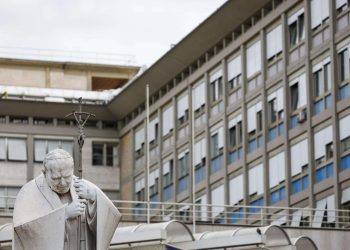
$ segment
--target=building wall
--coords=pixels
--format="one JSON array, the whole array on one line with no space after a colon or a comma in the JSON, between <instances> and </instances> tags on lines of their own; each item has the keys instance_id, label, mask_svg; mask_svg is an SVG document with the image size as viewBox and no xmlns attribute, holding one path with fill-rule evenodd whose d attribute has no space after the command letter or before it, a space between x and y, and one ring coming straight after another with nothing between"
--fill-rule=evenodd
<instances>
[{"instance_id":1,"label":"building wall","mask_svg":"<svg viewBox=\"0 0 350 250\"><path fill-rule=\"evenodd\" d=\"M92 90L92 77L100 77L127 81L133 77L138 71L138 67L109 66L105 65L76 64L40 61L33 61L13 60L9 61L5 59L0 59L0 85L30 87L67 89L78 90Z\"/></svg>"},{"instance_id":2,"label":"building wall","mask_svg":"<svg viewBox=\"0 0 350 250\"><path fill-rule=\"evenodd\" d=\"M118 140L114 139L106 138L86 138L84 145L83 152L83 177L89 180L104 190L115 191L120 190L120 166L93 166L92 163L93 150L92 149L92 142L105 142L118 143Z\"/></svg>"},{"instance_id":3,"label":"building wall","mask_svg":"<svg viewBox=\"0 0 350 250\"><path fill-rule=\"evenodd\" d=\"M159 117L158 126L149 128L157 131L158 136L155 143L159 148L159 155L151 156L151 170L160 169L158 192L161 201L164 193L162 168L169 158L173 159L174 165L173 175L174 191L171 201L181 202L187 200L192 201L192 188L196 188L196 197L206 196L208 203L217 202L230 205L234 204L307 207L318 207L319 201L334 195L331 207L338 208L345 207L342 201L342 190L348 187L347 177L349 170L345 165L349 151L343 148L344 141L340 142L340 130L339 119L348 115L350 106L349 95L342 96L343 87L349 89L349 66L345 67L347 78L342 81L339 74L341 67L339 56L343 47L348 46L350 39L350 31L346 26L342 26L342 17L348 15L348 6L337 10L334 1L326 1L330 10L328 19L323 19L318 27L313 27L316 12L311 13L310 1L284 1L246 30L242 24L242 35L237 35L233 32L231 42L222 41L223 48L213 44L213 49L208 52L204 63L182 80L174 79L173 84L164 83L164 87L151 96L150 117ZM192 182L192 175L194 152L192 144L204 138L206 140L205 161L202 181L195 186ZM146 131L141 140L141 150L134 146L133 161L135 171L134 178L129 180L134 185L144 179L147 184L146 165ZM134 133L130 140L138 139L138 131L145 130L146 114L140 106L141 111L127 116L121 134ZM307 160L296 175L292 174L292 161L292 147L307 138L307 148L298 154L306 154ZM301 8L303 9L305 34L296 44L291 44L291 25L295 16L299 17ZM317 95L316 68L321 62L323 74L327 70L331 87ZM243 190L242 197L231 204L230 200L234 189L230 188L230 181L239 175L243 175L243 184L236 189ZM234 146L230 147L230 124L241 122L242 140ZM180 193L183 178L179 174L181 163L179 156L188 149L186 190ZM231 60L241 56L240 81L230 83L229 72L237 69L230 66ZM187 118L180 122L178 101L184 93L188 93ZM277 120L271 121L271 101L276 95L284 101L274 104L281 107ZM194 113L196 87L203 82L204 87L197 98L203 98L203 103ZM298 78L298 107L293 107L294 80ZM275 48L271 43L280 40L281 50L268 57ZM297 184L306 175L308 180L301 190L295 190ZM270 34L277 27L281 27L280 37L271 39ZM222 186L225 194L217 201L214 190L221 190ZM133 197L129 190L123 190L123 197ZM319 149L326 152L323 158L317 158ZM260 41L257 52L249 50ZM170 121L171 130L164 134L162 129L169 126ZM319 143L320 137L329 137L328 141ZM130 145L123 142L122 151L127 150ZM170 106L174 107L169 117L166 113ZM325 129L328 131L322 136L316 135ZM214 78L218 71L222 72L220 77ZM302 86L301 75L306 78ZM330 69L324 69L329 62ZM193 57L193 61L201 60ZM323 171L328 172L323 177ZM142 189L147 189L144 183Z\"/></svg>"},{"instance_id":4,"label":"building wall","mask_svg":"<svg viewBox=\"0 0 350 250\"><path fill-rule=\"evenodd\" d=\"M32 87L46 87L46 73L45 68L41 67L32 67L34 66L28 67L18 66L0 65L0 84L3 85L21 86Z\"/></svg>"},{"instance_id":5,"label":"building wall","mask_svg":"<svg viewBox=\"0 0 350 250\"><path fill-rule=\"evenodd\" d=\"M74 89L79 90L88 90L88 83L89 79L88 77L88 73L84 71L71 70L57 69L59 68L55 69L51 69L49 74L49 78L50 80L48 86L52 88Z\"/></svg>"}]
</instances>

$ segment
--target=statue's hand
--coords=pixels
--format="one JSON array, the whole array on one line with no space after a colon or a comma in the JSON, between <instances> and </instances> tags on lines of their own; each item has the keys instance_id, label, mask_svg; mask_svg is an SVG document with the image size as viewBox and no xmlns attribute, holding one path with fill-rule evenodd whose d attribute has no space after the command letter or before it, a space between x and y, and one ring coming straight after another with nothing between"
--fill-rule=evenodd
<instances>
[{"instance_id":1,"label":"statue's hand","mask_svg":"<svg viewBox=\"0 0 350 250\"><path fill-rule=\"evenodd\" d=\"M73 186L75 187L75 190L79 197L93 202L94 201L96 200L96 192L95 188L83 180L79 179L75 179L74 182Z\"/></svg>"},{"instance_id":2,"label":"statue's hand","mask_svg":"<svg viewBox=\"0 0 350 250\"><path fill-rule=\"evenodd\" d=\"M83 214L85 210L86 204L86 200L84 199L75 199L77 200L73 200L66 208L65 211L66 219L73 219Z\"/></svg>"}]
</instances>

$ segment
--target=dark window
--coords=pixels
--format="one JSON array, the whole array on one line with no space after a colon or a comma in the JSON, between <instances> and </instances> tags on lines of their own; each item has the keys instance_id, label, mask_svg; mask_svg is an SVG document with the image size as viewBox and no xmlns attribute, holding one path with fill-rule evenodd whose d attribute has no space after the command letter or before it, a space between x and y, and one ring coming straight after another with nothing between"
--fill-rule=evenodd
<instances>
[{"instance_id":1,"label":"dark window","mask_svg":"<svg viewBox=\"0 0 350 250\"><path fill-rule=\"evenodd\" d=\"M93 146L93 165L103 165L103 149L104 145L102 144L98 144L94 143Z\"/></svg>"},{"instance_id":2,"label":"dark window","mask_svg":"<svg viewBox=\"0 0 350 250\"><path fill-rule=\"evenodd\" d=\"M295 84L290 87L291 93L291 107L292 111L293 111L297 110L298 106L298 101L299 97L298 90L298 83Z\"/></svg>"},{"instance_id":3,"label":"dark window","mask_svg":"<svg viewBox=\"0 0 350 250\"><path fill-rule=\"evenodd\" d=\"M92 148L93 152L92 159L92 165L97 166L114 166L118 165L118 147L116 144L110 143L105 143L93 142Z\"/></svg>"}]
</instances>

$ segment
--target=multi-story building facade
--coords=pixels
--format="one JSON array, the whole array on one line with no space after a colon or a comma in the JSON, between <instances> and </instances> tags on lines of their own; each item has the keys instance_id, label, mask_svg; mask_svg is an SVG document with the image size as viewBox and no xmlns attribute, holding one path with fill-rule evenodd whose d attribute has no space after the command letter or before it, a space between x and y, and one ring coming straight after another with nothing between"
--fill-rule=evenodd
<instances>
[{"instance_id":1,"label":"multi-story building facade","mask_svg":"<svg viewBox=\"0 0 350 250\"><path fill-rule=\"evenodd\" d=\"M103 189L107 195L114 199L119 199L120 185L119 181L120 177L118 153L119 143L115 119L112 114L106 107L108 100L118 93L123 85L135 76L139 70L139 67L129 66L116 66L87 63L58 62L37 60L0 59L0 190L0 208L10 211L13 207L14 199L21 186L41 173L43 159L46 153L57 147L65 149L73 155L75 159L79 159L76 145L77 129L73 117L65 118L73 110L78 110L77 98L83 97L84 101L83 109L87 109L96 115L96 118L90 119L86 124L85 132L87 136L83 150L84 177L93 181Z\"/></svg>"},{"instance_id":2,"label":"multi-story building facade","mask_svg":"<svg viewBox=\"0 0 350 250\"><path fill-rule=\"evenodd\" d=\"M224 210L231 215L228 222L239 222L245 213L256 214L263 206L308 208L317 208L312 222L316 226L325 223L332 225L340 221L333 213L334 209L349 208L350 202L350 141L349 54L350 35L349 20L350 6L347 0L233 0L227 2L141 75L123 87L121 91L103 105L91 104L84 106L88 111L98 113L99 129L86 131L92 138L84 153L87 175L105 190L110 189L103 186L105 181L120 188L120 199L141 201L135 207L140 208L145 200L164 202L228 205ZM52 134L73 138L75 127L60 127L60 118L76 107L71 103L18 101L10 98L0 101L3 124L1 130L6 148L2 157L7 157L2 165L13 160L10 146L22 144L9 138L15 133L21 134L28 149L24 165L21 161L24 155L16 155L16 168L10 164L0 170L12 177L3 179L2 187L14 182L18 187L35 175L36 144L40 145L41 155L49 149ZM201 221L215 216L219 222L223 207L208 209L202 205L199 215ZM115 155L111 152L119 152L119 162L120 174L113 175L107 165ZM297 226L310 215L297 211L293 215L293 225ZM29 126L18 121L11 116L24 116L29 116ZM37 115L54 121L52 126L36 120ZM104 121L109 121L115 128L102 130ZM186 216L188 208L180 205L179 213ZM110 141L119 143L119 151L109 146ZM146 105L146 88L149 84L149 105ZM102 144L94 144L94 137L99 138ZM59 140L58 145L65 147L65 142ZM94 168L94 162L104 166ZM169 203L166 208L170 211L173 205ZM173 216L170 212L164 218ZM27 130L32 132L22 135Z\"/></svg>"},{"instance_id":3,"label":"multi-story building facade","mask_svg":"<svg viewBox=\"0 0 350 250\"><path fill-rule=\"evenodd\" d=\"M325 209L315 222L324 220L330 224L335 223L335 216L324 211L349 207L350 175L350 157L348 143L350 139L349 58L349 1L318 0L256 1L237 1L227 2L217 11L172 49L131 85L124 89L110 104L120 121L121 163L121 198L127 200L143 200L177 202L195 202L199 204L269 206ZM244 208L232 209L232 221L239 220ZM146 83L150 86L149 118L146 109ZM222 210L213 208L212 215L220 217ZM249 212L256 213L259 208L251 208Z\"/></svg>"}]
</instances>

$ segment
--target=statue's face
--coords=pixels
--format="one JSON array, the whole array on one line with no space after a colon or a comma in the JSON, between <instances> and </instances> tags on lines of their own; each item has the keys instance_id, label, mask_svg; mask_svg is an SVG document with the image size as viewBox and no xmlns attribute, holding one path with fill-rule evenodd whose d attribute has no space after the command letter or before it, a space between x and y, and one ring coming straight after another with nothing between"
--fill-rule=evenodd
<instances>
[{"instance_id":1,"label":"statue's face","mask_svg":"<svg viewBox=\"0 0 350 250\"><path fill-rule=\"evenodd\" d=\"M67 193L70 189L71 184L73 175L73 166L71 161L63 160L59 160L52 163L50 162L45 173L46 180L48 184L52 190L59 194L63 194Z\"/></svg>"}]
</instances>

